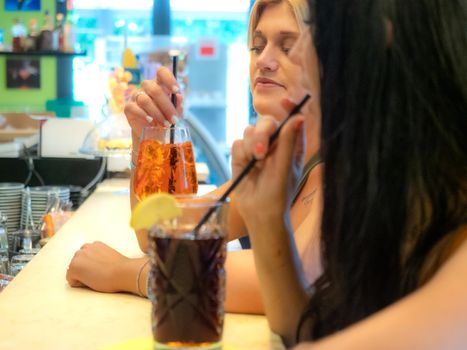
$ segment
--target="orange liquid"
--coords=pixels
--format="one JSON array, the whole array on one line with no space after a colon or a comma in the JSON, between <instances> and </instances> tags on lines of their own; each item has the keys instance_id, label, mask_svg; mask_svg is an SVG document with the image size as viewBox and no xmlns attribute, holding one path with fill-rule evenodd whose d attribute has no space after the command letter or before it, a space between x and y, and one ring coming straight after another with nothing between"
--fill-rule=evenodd
<instances>
[{"instance_id":1,"label":"orange liquid","mask_svg":"<svg viewBox=\"0 0 467 350\"><path fill-rule=\"evenodd\" d=\"M164 192L176 194L196 194L198 187L197 177L192 142L188 141L178 144L163 144L155 140L143 140L140 145L134 181L134 191L138 199L141 200L153 193Z\"/></svg>"}]
</instances>

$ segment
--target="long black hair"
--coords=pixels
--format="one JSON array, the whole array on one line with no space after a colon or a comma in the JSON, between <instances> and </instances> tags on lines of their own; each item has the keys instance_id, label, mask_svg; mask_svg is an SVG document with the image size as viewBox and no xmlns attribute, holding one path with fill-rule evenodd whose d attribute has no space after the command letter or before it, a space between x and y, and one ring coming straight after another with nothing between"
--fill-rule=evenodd
<instances>
[{"instance_id":1,"label":"long black hair","mask_svg":"<svg viewBox=\"0 0 467 350\"><path fill-rule=\"evenodd\" d=\"M387 306L418 287L421 268L428 254L441 239L467 221L467 0L318 0L310 9L315 15L315 43L322 68L322 127L321 152L325 164L322 233L323 274L314 285L314 293L303 319L312 320L312 335L315 339L335 332Z\"/></svg>"}]
</instances>

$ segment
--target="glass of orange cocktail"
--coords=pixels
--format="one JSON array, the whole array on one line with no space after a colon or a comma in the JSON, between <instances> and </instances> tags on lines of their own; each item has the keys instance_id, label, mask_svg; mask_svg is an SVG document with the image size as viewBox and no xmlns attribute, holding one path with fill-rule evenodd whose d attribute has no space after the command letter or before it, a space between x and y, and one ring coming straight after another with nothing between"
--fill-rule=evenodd
<instances>
[{"instance_id":1,"label":"glass of orange cocktail","mask_svg":"<svg viewBox=\"0 0 467 350\"><path fill-rule=\"evenodd\" d=\"M170 127L157 126L144 128L142 132L139 148L134 180L134 191L138 199L141 200L153 193L163 192L175 194L197 194L198 185L193 147L188 127L175 125Z\"/></svg>"}]
</instances>

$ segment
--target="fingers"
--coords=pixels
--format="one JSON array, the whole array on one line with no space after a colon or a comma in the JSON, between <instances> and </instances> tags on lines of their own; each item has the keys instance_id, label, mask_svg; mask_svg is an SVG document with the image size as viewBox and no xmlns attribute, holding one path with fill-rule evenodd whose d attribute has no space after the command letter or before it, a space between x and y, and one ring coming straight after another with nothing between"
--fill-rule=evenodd
<instances>
[{"instance_id":1,"label":"fingers","mask_svg":"<svg viewBox=\"0 0 467 350\"><path fill-rule=\"evenodd\" d=\"M68 277L68 274L67 277L67 281L71 287L78 288L78 287L83 288L81 287L86 287L85 285L78 280L73 279Z\"/></svg>"},{"instance_id":2,"label":"fingers","mask_svg":"<svg viewBox=\"0 0 467 350\"><path fill-rule=\"evenodd\" d=\"M305 150L305 135L303 131L303 127L304 119L303 115L297 115L290 119L284 126L279 135L279 139L276 141L277 145L269 145L269 139L279 126L279 122L272 117L264 116L260 118L255 126L250 126L245 129L243 140L236 140L232 147L232 168L235 176L234 168L239 168L239 171L253 158L260 160L264 159L271 150L272 147L277 148L277 153L276 158L285 165L290 163L292 160L297 164L301 162L303 158Z\"/></svg>"},{"instance_id":3,"label":"fingers","mask_svg":"<svg viewBox=\"0 0 467 350\"><path fill-rule=\"evenodd\" d=\"M236 140L232 145L231 151L232 157L232 175L234 179L239 175L242 170L251 159L251 154L248 154L244 145L244 140Z\"/></svg>"},{"instance_id":4,"label":"fingers","mask_svg":"<svg viewBox=\"0 0 467 350\"><path fill-rule=\"evenodd\" d=\"M172 73L169 69L165 67L162 67L157 71L156 76L156 81L164 90L167 95L174 93L178 93L180 90L179 85L176 79Z\"/></svg>"},{"instance_id":5,"label":"fingers","mask_svg":"<svg viewBox=\"0 0 467 350\"><path fill-rule=\"evenodd\" d=\"M244 131L243 140L234 143L232 150L232 160L236 162L236 164L242 164L247 162L254 158L258 160L263 159L266 155L269 149L269 138L277 128L279 124L274 118L267 116L263 116L257 122L256 126L248 126Z\"/></svg>"},{"instance_id":6,"label":"fingers","mask_svg":"<svg viewBox=\"0 0 467 350\"><path fill-rule=\"evenodd\" d=\"M91 277L91 272L94 272L96 269L96 265L92 263L97 259L95 254L98 250L104 243L98 242L87 243L83 244L75 253L69 264L66 274L66 279L71 287L90 287L89 283L88 283ZM113 262L109 261L109 265Z\"/></svg>"},{"instance_id":7,"label":"fingers","mask_svg":"<svg viewBox=\"0 0 467 350\"><path fill-rule=\"evenodd\" d=\"M184 100L183 95L179 94L176 94L176 104L177 116L179 117L183 116L183 102Z\"/></svg>"},{"instance_id":8,"label":"fingers","mask_svg":"<svg viewBox=\"0 0 467 350\"><path fill-rule=\"evenodd\" d=\"M281 106L289 113L291 112L296 105L296 103L292 101L292 100L288 98L285 98L281 100Z\"/></svg>"},{"instance_id":9,"label":"fingers","mask_svg":"<svg viewBox=\"0 0 467 350\"><path fill-rule=\"evenodd\" d=\"M235 141L232 146L232 169L233 177L236 177L252 158L259 160L265 158L269 148L269 138L277 128L279 124L273 117L263 116L257 122L256 126L249 126L244 130L243 139ZM259 162L256 166L260 166Z\"/></svg>"},{"instance_id":10,"label":"fingers","mask_svg":"<svg viewBox=\"0 0 467 350\"><path fill-rule=\"evenodd\" d=\"M76 267L75 268L76 263L77 255L79 251L74 254L74 255L67 269L66 274L66 279L70 286L73 287L82 287L85 285L79 281L76 276L76 271L75 273ZM80 249L80 250L84 248L84 246L83 245Z\"/></svg>"},{"instance_id":11,"label":"fingers","mask_svg":"<svg viewBox=\"0 0 467 350\"><path fill-rule=\"evenodd\" d=\"M180 93L180 87L178 82L171 71L166 67L162 67L157 71L156 80L157 82L162 88L166 93L169 97L172 94L176 94L176 113L171 116L177 115L175 116L181 117L182 115L183 97ZM176 122L172 120L172 123Z\"/></svg>"},{"instance_id":12,"label":"fingers","mask_svg":"<svg viewBox=\"0 0 467 350\"><path fill-rule=\"evenodd\" d=\"M138 96L136 101L129 102L125 105L124 112L127 118L129 124L132 129L132 133L139 139L143 128L145 127L157 125L166 125L167 121L162 114L158 109L153 103L147 95L142 94ZM146 107L142 108L139 104L140 104Z\"/></svg>"},{"instance_id":13,"label":"fingers","mask_svg":"<svg viewBox=\"0 0 467 350\"><path fill-rule=\"evenodd\" d=\"M158 70L156 79L143 81L141 85L141 89L136 92L131 100L126 105L124 111L130 125L134 134L139 137L143 128L147 126L156 125L161 125L168 126L172 123L177 123L177 116L182 116L182 111L183 97L178 93L179 89L178 82L168 68L163 67ZM171 100L171 93L176 93L177 108L174 107Z\"/></svg>"},{"instance_id":14,"label":"fingers","mask_svg":"<svg viewBox=\"0 0 467 350\"><path fill-rule=\"evenodd\" d=\"M165 124L169 122L172 123L174 122L173 117L177 115L177 112L170 99L170 95L165 92L163 87L156 82L151 80L147 80L142 82L141 87L145 94L140 96L135 102L149 114L152 117Z\"/></svg>"},{"instance_id":15,"label":"fingers","mask_svg":"<svg viewBox=\"0 0 467 350\"><path fill-rule=\"evenodd\" d=\"M258 121L255 128L254 132L251 137L245 139L247 146L251 151L253 155L256 159L264 159L270 148L269 139L274 132L279 126L279 122L275 119L271 117L267 116L262 116Z\"/></svg>"}]
</instances>

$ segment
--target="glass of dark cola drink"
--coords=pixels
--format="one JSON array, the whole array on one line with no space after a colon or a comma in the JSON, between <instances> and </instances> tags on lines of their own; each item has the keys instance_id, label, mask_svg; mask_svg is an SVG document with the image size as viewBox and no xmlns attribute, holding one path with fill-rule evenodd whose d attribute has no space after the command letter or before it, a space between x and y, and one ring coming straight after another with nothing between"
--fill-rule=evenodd
<instances>
[{"instance_id":1,"label":"glass of dark cola drink","mask_svg":"<svg viewBox=\"0 0 467 350\"><path fill-rule=\"evenodd\" d=\"M148 291L152 304L152 327L155 344L155 349L222 349L221 343L224 317L225 279L224 265L226 254L227 203L220 204L212 197L177 196L177 205L181 210L182 215L177 218L160 222L150 230L149 246L152 266L148 283ZM194 233L194 229L206 212L214 206L216 210L209 220Z\"/></svg>"}]
</instances>

